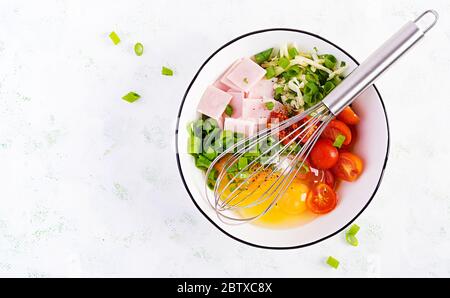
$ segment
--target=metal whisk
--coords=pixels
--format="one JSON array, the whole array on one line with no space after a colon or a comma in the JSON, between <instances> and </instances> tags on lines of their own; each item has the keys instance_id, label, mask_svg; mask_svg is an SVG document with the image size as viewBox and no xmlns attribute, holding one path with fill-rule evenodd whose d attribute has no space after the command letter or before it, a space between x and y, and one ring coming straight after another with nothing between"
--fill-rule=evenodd
<instances>
[{"instance_id":1,"label":"metal whisk","mask_svg":"<svg viewBox=\"0 0 450 298\"><path fill-rule=\"evenodd\" d=\"M222 158L226 159L219 173L212 193L205 185L205 191L209 202L223 222L234 224L244 223L257 219L267 213L285 193L295 178L303 168L306 159L323 131L331 120L374 82L377 77L382 73L417 42L434 26L438 19L438 14L433 10L427 10L415 20L406 24L352 72L329 94L319 103L305 111L286 120L272 125L253 136L242 139L219 155L211 165L206 173L207 177ZM236 168L240 158L257 150L259 154L246 165L240 168L236 175L230 176L230 168ZM262 208L260 213L244 216L240 211L260 205ZM250 183L258 183L257 187L253 187L253 191L243 192ZM262 191L261 195L255 200L252 195L257 191ZM433 16L433 20L425 21L426 15ZM288 131L283 137L278 137L283 130Z\"/></svg>"}]
</instances>

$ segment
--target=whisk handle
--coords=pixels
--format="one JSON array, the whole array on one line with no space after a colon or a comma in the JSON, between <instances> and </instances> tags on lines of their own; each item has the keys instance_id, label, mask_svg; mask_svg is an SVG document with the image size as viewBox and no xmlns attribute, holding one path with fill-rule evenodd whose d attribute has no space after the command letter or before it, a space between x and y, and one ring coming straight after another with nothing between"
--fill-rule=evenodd
<instances>
[{"instance_id":1,"label":"whisk handle","mask_svg":"<svg viewBox=\"0 0 450 298\"><path fill-rule=\"evenodd\" d=\"M436 11L432 10L428 10L423 13L415 20L407 23L389 39L383 44L360 65L347 76L343 82L336 87L323 101L323 102L335 116L347 106L350 105L353 100L365 90L386 70L400 57L422 38L426 32L430 30L438 20L438 15ZM432 15L433 19L428 24L424 24L426 15Z\"/></svg>"}]
</instances>

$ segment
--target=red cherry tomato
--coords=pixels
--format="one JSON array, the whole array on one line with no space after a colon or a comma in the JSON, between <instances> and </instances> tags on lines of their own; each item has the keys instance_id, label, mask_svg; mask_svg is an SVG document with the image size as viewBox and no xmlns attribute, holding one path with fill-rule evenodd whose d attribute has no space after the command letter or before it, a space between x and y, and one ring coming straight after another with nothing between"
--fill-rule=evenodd
<instances>
[{"instance_id":1,"label":"red cherry tomato","mask_svg":"<svg viewBox=\"0 0 450 298\"><path fill-rule=\"evenodd\" d=\"M334 189L336 184L335 183L335 179L333 173L329 170L321 170L315 169L311 167L311 180L310 180L313 184L324 183L328 185Z\"/></svg>"},{"instance_id":2,"label":"red cherry tomato","mask_svg":"<svg viewBox=\"0 0 450 298\"><path fill-rule=\"evenodd\" d=\"M334 147L332 141L325 139L319 139L312 149L310 155L311 165L318 169L328 169L334 166L338 160L339 156L339 153L336 147Z\"/></svg>"},{"instance_id":3,"label":"red cherry tomato","mask_svg":"<svg viewBox=\"0 0 450 298\"><path fill-rule=\"evenodd\" d=\"M338 119L349 125L355 125L359 123L360 121L360 119L358 115L354 112L352 108L348 106L349 107L344 108L344 109L342 112L338 114L337 119Z\"/></svg>"},{"instance_id":4,"label":"red cherry tomato","mask_svg":"<svg viewBox=\"0 0 450 298\"><path fill-rule=\"evenodd\" d=\"M325 170L324 173L323 178L323 182L330 186L330 187L334 189L335 187L335 179L333 173L329 170Z\"/></svg>"},{"instance_id":5,"label":"red cherry tomato","mask_svg":"<svg viewBox=\"0 0 450 298\"><path fill-rule=\"evenodd\" d=\"M322 214L327 213L331 211L336 207L337 203L337 198L336 194L332 188L328 185L324 183L316 184L308 194L306 201L306 205L311 212L318 214Z\"/></svg>"},{"instance_id":6,"label":"red cherry tomato","mask_svg":"<svg viewBox=\"0 0 450 298\"><path fill-rule=\"evenodd\" d=\"M338 161L332 170L336 178L347 181L355 181L359 177L362 172L363 168L363 161L356 155L352 153L348 152L341 152Z\"/></svg>"},{"instance_id":7,"label":"red cherry tomato","mask_svg":"<svg viewBox=\"0 0 450 298\"><path fill-rule=\"evenodd\" d=\"M343 144L339 149L339 152L350 152L353 150L353 146L355 141L357 138L357 131L356 126L352 126L348 127L350 128L352 136L352 140L350 144L346 145Z\"/></svg>"},{"instance_id":8,"label":"red cherry tomato","mask_svg":"<svg viewBox=\"0 0 450 298\"><path fill-rule=\"evenodd\" d=\"M352 140L352 134L350 129L344 122L337 120L332 120L327 126L322 134L322 138L323 137L330 139L333 143L338 135L343 135L345 138L343 144L346 145L350 144Z\"/></svg>"}]
</instances>

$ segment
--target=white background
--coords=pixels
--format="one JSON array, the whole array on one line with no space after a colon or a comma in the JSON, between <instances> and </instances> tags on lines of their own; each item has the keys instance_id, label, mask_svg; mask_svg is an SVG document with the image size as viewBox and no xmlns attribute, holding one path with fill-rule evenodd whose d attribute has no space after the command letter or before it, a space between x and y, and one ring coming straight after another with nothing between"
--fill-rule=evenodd
<instances>
[{"instance_id":1,"label":"white background","mask_svg":"<svg viewBox=\"0 0 450 298\"><path fill-rule=\"evenodd\" d=\"M267 1L213 1L209 0L173 1L83 1L51 0L33 1L1 0L0 5L0 276L148 276L204 277L409 276L450 276L450 251L449 140L450 28L450 1L305 1L301 0ZM391 128L391 152L383 183L373 202L358 220L360 247L349 247L341 234L309 248L286 251L262 250L243 245L222 234L196 210L183 186L176 165L174 147L174 127L179 105L189 82L202 63L212 52L232 38L253 30L275 27L291 27L317 33L341 46L360 61L404 23L430 7L442 14L439 23L423 41L377 82L388 112ZM140 93L143 97L132 105L120 98L131 90ZM342 261L338 271L323 264L329 254ZM162 64L175 69L175 76L166 78L159 74ZM145 54L138 58L131 47L138 41L145 45ZM107 36L114 29L123 41L115 47Z\"/></svg>"}]
</instances>

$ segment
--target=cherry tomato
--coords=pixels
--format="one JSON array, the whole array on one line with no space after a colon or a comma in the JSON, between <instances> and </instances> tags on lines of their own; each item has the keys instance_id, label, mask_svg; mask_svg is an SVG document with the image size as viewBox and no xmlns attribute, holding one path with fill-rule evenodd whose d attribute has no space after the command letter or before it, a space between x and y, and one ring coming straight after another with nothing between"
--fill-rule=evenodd
<instances>
[{"instance_id":1,"label":"cherry tomato","mask_svg":"<svg viewBox=\"0 0 450 298\"><path fill-rule=\"evenodd\" d=\"M336 147L334 147L332 141L325 139L319 139L311 151L310 156L311 164L318 169L328 169L333 167L337 162L339 157L339 153Z\"/></svg>"},{"instance_id":2,"label":"cherry tomato","mask_svg":"<svg viewBox=\"0 0 450 298\"><path fill-rule=\"evenodd\" d=\"M337 118L345 123L349 125L355 125L359 123L360 121L360 119L358 115L354 112L352 108L348 106L349 107L344 108L344 110L340 113L338 114Z\"/></svg>"},{"instance_id":3,"label":"cherry tomato","mask_svg":"<svg viewBox=\"0 0 450 298\"><path fill-rule=\"evenodd\" d=\"M337 120L332 120L327 126L322 134L322 138L323 137L330 139L333 143L338 135L342 135L346 138L345 139L343 143L344 145L348 145L351 143L352 139L352 134L350 129L344 122Z\"/></svg>"},{"instance_id":4,"label":"cherry tomato","mask_svg":"<svg viewBox=\"0 0 450 298\"><path fill-rule=\"evenodd\" d=\"M324 183L320 183L315 185L309 193L306 199L306 204L309 210L314 213L318 214L322 214L327 213L331 211L336 207L337 203L337 198L336 194L332 188L328 185Z\"/></svg>"},{"instance_id":5,"label":"cherry tomato","mask_svg":"<svg viewBox=\"0 0 450 298\"><path fill-rule=\"evenodd\" d=\"M335 187L335 179L333 173L329 170L321 170L315 169L311 167L311 182L314 184L320 183L324 183L328 185L334 189Z\"/></svg>"},{"instance_id":6,"label":"cherry tomato","mask_svg":"<svg viewBox=\"0 0 450 298\"><path fill-rule=\"evenodd\" d=\"M333 173L329 170L325 170L324 173L323 178L323 182L330 186L330 187L334 189L335 185L335 179Z\"/></svg>"},{"instance_id":7,"label":"cherry tomato","mask_svg":"<svg viewBox=\"0 0 450 298\"><path fill-rule=\"evenodd\" d=\"M349 127L351 131L352 138L352 142L350 144L346 145L343 144L339 149L339 152L346 152L344 151L350 152L352 151L355 140L357 140L358 134L357 136L357 131L356 126L349 126Z\"/></svg>"},{"instance_id":8,"label":"cherry tomato","mask_svg":"<svg viewBox=\"0 0 450 298\"><path fill-rule=\"evenodd\" d=\"M352 153L348 152L341 152L337 163L332 170L335 176L339 179L347 181L355 181L359 177L362 172L363 168L363 161L356 155Z\"/></svg>"}]
</instances>

